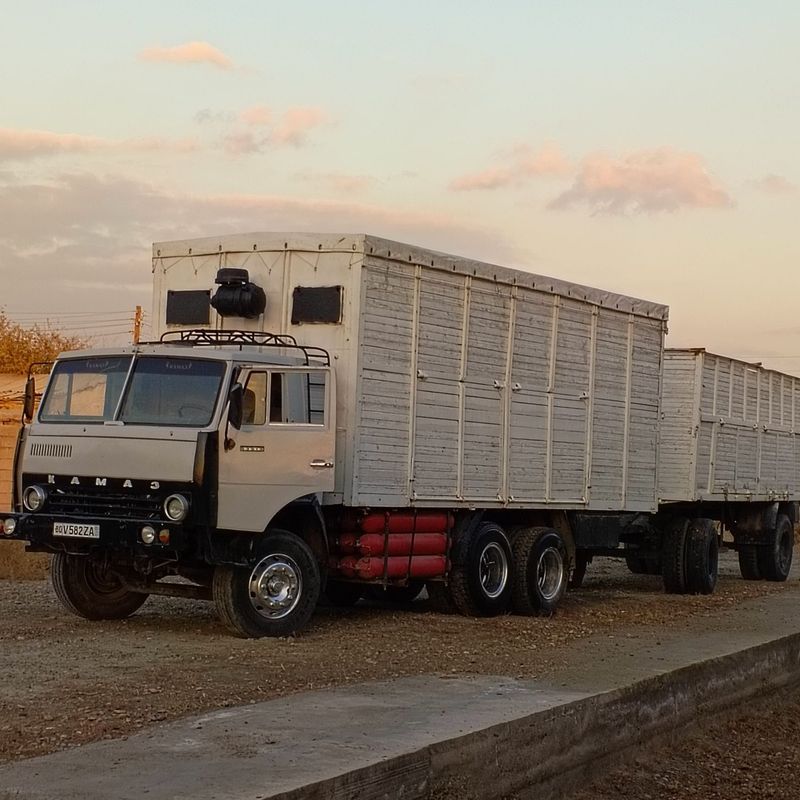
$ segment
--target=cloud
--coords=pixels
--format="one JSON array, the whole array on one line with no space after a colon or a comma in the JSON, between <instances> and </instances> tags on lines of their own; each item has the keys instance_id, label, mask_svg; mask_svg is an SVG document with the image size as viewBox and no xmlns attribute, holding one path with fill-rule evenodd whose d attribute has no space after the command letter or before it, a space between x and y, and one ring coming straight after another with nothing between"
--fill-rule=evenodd
<instances>
[{"instance_id":1,"label":"cloud","mask_svg":"<svg viewBox=\"0 0 800 800\"><path fill-rule=\"evenodd\" d=\"M666 147L639 151L617 158L601 153L594 154L585 158L571 187L547 204L550 209L567 209L579 206L586 206L594 213L655 213L665 211L675 211L681 208L727 208L733 205L732 199L710 173L699 155Z\"/></svg>"},{"instance_id":2,"label":"cloud","mask_svg":"<svg viewBox=\"0 0 800 800\"><path fill-rule=\"evenodd\" d=\"M750 185L763 192L772 195L784 195L796 193L799 189L796 185L780 175L774 174L769 174L761 178L750 181Z\"/></svg>"},{"instance_id":3,"label":"cloud","mask_svg":"<svg viewBox=\"0 0 800 800\"><path fill-rule=\"evenodd\" d=\"M134 138L118 140L86 135L57 133L49 131L0 128L0 161L14 161L77 153L93 153L113 151L145 151L190 152L199 148L198 143L193 139L171 140L155 137Z\"/></svg>"},{"instance_id":4,"label":"cloud","mask_svg":"<svg viewBox=\"0 0 800 800\"><path fill-rule=\"evenodd\" d=\"M10 309L31 308L31 296L42 312L103 307L149 306L150 244L155 241L248 231L271 230L368 232L449 252L461 252L480 259L508 263L518 258L502 238L470 225L462 224L446 214L356 202L349 198L338 200L255 194L192 194L117 176L99 177L87 174L67 174L46 182L0 183L0 260L4 272L15 277L4 284L3 303ZM119 286L141 287L138 292L120 293Z\"/></svg>"},{"instance_id":5,"label":"cloud","mask_svg":"<svg viewBox=\"0 0 800 800\"><path fill-rule=\"evenodd\" d=\"M228 154L236 156L259 153L271 148L289 146L298 148L307 145L310 132L330 121L328 114L322 109L314 107L290 107L276 119L273 111L265 106L258 105L245 109L238 116L238 125L222 138L222 147Z\"/></svg>"},{"instance_id":6,"label":"cloud","mask_svg":"<svg viewBox=\"0 0 800 800\"><path fill-rule=\"evenodd\" d=\"M521 185L539 177L555 177L567 174L570 170L570 164L556 144L548 143L537 149L533 148L526 144L519 144L502 153L500 158L505 163L460 176L452 180L448 188L455 191L491 190Z\"/></svg>"},{"instance_id":7,"label":"cloud","mask_svg":"<svg viewBox=\"0 0 800 800\"><path fill-rule=\"evenodd\" d=\"M144 61L187 64L202 63L209 64L221 69L229 70L234 67L232 60L220 50L207 42L199 41L194 41L170 47L162 47L158 46L147 48L139 53L139 58Z\"/></svg>"}]
</instances>

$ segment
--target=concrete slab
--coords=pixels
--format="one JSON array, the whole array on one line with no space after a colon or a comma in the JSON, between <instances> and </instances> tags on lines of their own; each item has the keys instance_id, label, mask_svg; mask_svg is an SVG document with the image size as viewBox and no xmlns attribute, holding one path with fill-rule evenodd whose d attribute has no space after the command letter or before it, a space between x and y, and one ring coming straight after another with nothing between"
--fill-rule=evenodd
<instances>
[{"instance_id":1,"label":"concrete slab","mask_svg":"<svg viewBox=\"0 0 800 800\"><path fill-rule=\"evenodd\" d=\"M610 758L639 741L670 731L701 713L711 712L763 689L800 680L800 592L796 589L740 605L735 614L708 615L682 631L638 630L622 636L598 636L580 643L555 682L547 684L503 678L421 677L314 692L204 715L167 725L118 741L97 743L0 767L0 798L48 800L119 798L254 800L258 798L422 798L444 782L461 786L465 796L497 797L535 786L537 798L555 797Z\"/></svg>"}]
</instances>

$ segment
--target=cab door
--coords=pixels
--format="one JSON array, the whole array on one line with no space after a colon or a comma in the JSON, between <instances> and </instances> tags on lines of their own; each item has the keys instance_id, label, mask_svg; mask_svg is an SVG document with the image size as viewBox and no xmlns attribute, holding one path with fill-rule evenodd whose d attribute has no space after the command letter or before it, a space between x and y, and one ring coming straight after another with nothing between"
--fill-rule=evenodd
<instances>
[{"instance_id":1,"label":"cab door","mask_svg":"<svg viewBox=\"0 0 800 800\"><path fill-rule=\"evenodd\" d=\"M263 531L271 519L287 504L306 495L333 491L335 475L335 389L333 372L328 368L270 366L250 369L241 374L240 381L244 387L243 422L239 431L229 426L227 449L221 445L219 479L218 528L247 531Z\"/></svg>"}]
</instances>

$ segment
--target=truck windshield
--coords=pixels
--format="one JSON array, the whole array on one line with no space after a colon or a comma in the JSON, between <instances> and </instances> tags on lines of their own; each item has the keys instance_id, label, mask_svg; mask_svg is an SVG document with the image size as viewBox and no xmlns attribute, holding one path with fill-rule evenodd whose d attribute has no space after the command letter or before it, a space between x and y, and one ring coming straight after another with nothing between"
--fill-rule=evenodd
<instances>
[{"instance_id":1,"label":"truck windshield","mask_svg":"<svg viewBox=\"0 0 800 800\"><path fill-rule=\"evenodd\" d=\"M113 418L131 361L131 356L90 358L59 361L56 365L40 412L40 420L56 422L104 422Z\"/></svg>"},{"instance_id":2,"label":"truck windshield","mask_svg":"<svg viewBox=\"0 0 800 800\"><path fill-rule=\"evenodd\" d=\"M198 359L157 357L140 357L135 363L129 386L126 391L119 419L128 424L137 424L202 427L208 425L211 420L226 367L222 362Z\"/></svg>"},{"instance_id":3,"label":"truck windshield","mask_svg":"<svg viewBox=\"0 0 800 800\"><path fill-rule=\"evenodd\" d=\"M56 364L39 416L42 422L112 422L121 397L123 401L118 419L127 424L204 427L211 421L225 370L225 363L210 360L149 356L137 356L132 372L130 356L63 360ZM126 386L126 378L130 371L130 377Z\"/></svg>"}]
</instances>

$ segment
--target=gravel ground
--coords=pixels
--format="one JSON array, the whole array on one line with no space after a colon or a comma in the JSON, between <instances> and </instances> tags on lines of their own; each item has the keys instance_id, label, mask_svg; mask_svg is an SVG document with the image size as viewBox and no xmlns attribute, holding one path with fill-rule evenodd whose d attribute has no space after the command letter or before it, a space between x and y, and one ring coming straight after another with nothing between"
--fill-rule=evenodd
<instances>
[{"instance_id":1,"label":"gravel ground","mask_svg":"<svg viewBox=\"0 0 800 800\"><path fill-rule=\"evenodd\" d=\"M796 800L800 797L800 780L797 776L797 768L800 763L800 686L753 702L733 716L718 717L699 725L679 743L668 747L649 747L630 764L612 771L589 787L572 796L570 800L718 800L761 800L765 798Z\"/></svg>"},{"instance_id":2,"label":"gravel ground","mask_svg":"<svg viewBox=\"0 0 800 800\"><path fill-rule=\"evenodd\" d=\"M136 615L122 622L90 623L61 611L45 582L0 582L0 752L0 762L42 754L89 741L121 736L153 724L206 710L264 700L289 693L361 681L427 673L488 674L533 678L550 676L564 663L566 647L595 633L627 631L642 627L679 627L692 618L730 609L747 599L782 590L784 585L741 581L733 553L722 560L722 574L715 596L701 597L663 595L660 578L630 575L620 563L607 560L592 565L584 589L569 593L554 619L515 617L476 619L434 613L423 600L403 609L363 604L348 610L320 609L304 634L288 639L239 640L227 634L209 604L152 597Z\"/></svg>"}]
</instances>

